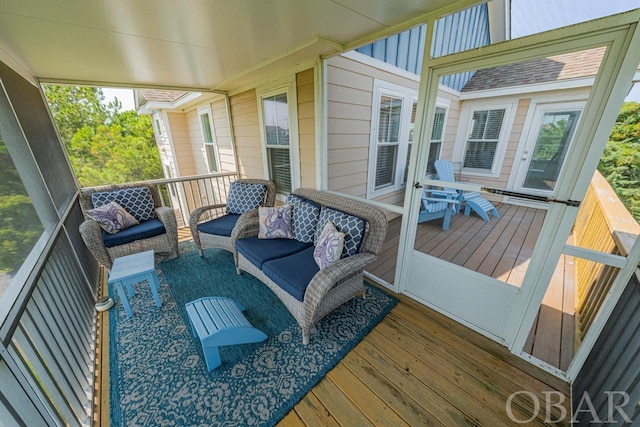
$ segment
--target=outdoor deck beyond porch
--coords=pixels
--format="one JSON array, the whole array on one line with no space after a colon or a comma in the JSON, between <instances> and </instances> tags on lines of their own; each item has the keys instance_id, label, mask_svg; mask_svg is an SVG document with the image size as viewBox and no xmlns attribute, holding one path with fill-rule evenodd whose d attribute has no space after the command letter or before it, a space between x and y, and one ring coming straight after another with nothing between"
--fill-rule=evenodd
<instances>
[{"instance_id":1,"label":"outdoor deck beyond porch","mask_svg":"<svg viewBox=\"0 0 640 427\"><path fill-rule=\"evenodd\" d=\"M443 231L441 220L431 221L418 224L414 248L419 251L519 287L522 283L532 253L545 217L545 210L502 203L495 203L501 217L487 222L474 215L467 216L460 214L453 217L449 231ZM574 301L575 277L573 257L562 255L545 296L539 313L524 350L528 353L554 366L565 370L573 358L574 352L575 306ZM401 217L391 220L381 256L367 268L368 272L389 283L394 283Z\"/></svg>"}]
</instances>

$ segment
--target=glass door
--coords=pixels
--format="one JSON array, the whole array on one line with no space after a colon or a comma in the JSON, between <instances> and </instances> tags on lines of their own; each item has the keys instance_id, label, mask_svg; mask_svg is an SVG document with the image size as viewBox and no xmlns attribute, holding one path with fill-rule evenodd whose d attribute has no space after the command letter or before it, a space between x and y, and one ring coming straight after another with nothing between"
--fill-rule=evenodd
<instances>
[{"instance_id":1,"label":"glass door","mask_svg":"<svg viewBox=\"0 0 640 427\"><path fill-rule=\"evenodd\" d=\"M542 104L535 106L529 134L524 136L526 139L522 145L522 149L516 157L515 170L517 174L516 181L516 189L522 191L528 191L541 194L552 194L555 187L568 150L573 138L585 102L577 103L549 104Z\"/></svg>"}]
</instances>

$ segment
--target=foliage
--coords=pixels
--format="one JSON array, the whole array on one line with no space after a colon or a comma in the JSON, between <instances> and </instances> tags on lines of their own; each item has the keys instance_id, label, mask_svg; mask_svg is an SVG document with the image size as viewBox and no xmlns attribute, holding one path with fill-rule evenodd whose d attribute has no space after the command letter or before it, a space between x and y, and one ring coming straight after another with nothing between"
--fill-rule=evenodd
<instances>
[{"instance_id":1,"label":"foliage","mask_svg":"<svg viewBox=\"0 0 640 427\"><path fill-rule=\"evenodd\" d=\"M598 167L599 170L611 185L620 198L635 218L640 222L640 102L626 102L621 109Z\"/></svg>"},{"instance_id":2,"label":"foliage","mask_svg":"<svg viewBox=\"0 0 640 427\"><path fill-rule=\"evenodd\" d=\"M49 85L45 87L45 94L68 154L73 169L82 187L161 178L162 174L161 162L154 137L150 117L138 115L135 111L120 111L121 105L117 100L105 105L102 90L98 88Z\"/></svg>"},{"instance_id":3,"label":"foliage","mask_svg":"<svg viewBox=\"0 0 640 427\"><path fill-rule=\"evenodd\" d=\"M35 210L21 180L5 145L0 141L0 182L0 272L17 270L35 244L37 240L43 232L43 228Z\"/></svg>"}]
</instances>

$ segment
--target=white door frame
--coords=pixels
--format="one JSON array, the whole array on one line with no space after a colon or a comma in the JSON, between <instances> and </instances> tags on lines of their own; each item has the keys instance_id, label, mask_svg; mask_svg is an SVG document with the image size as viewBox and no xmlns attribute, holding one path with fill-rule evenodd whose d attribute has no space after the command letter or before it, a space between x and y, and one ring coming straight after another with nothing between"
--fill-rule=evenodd
<instances>
[{"instance_id":1,"label":"white door frame","mask_svg":"<svg viewBox=\"0 0 640 427\"><path fill-rule=\"evenodd\" d=\"M606 141L618 111L630 86L640 58L640 52L632 51L631 46L640 44L640 34L636 29L640 16L639 10L516 40L434 59L429 58L429 49L425 49L416 123L416 149L412 150L410 164L409 183L436 184L422 178L418 172L425 169L428 151L428 137L431 131L431 122L428 118L433 117L438 88L438 75L452 74L469 69L489 67L600 46L608 47L589 99L598 102L589 102L583 113L582 125L576 131L575 140L590 143L574 144L567 156L556 190L556 198L566 200L582 200L605 143L591 144L591 141ZM577 214L578 208L554 203L550 208L536 246L544 249L534 251L524 282L518 292L501 340L516 354L520 354L562 250ZM429 256L422 254L414 254L413 248L421 193L411 185L407 185L396 276L399 290L404 293L411 278L412 260L429 263ZM431 45L432 31L428 30L426 47ZM464 189L474 189L473 184L455 186ZM434 20L429 20L428 29L434 28ZM478 330L486 335L488 331ZM468 325L477 330L478 326ZM562 372L553 373L563 376Z\"/></svg>"}]
</instances>

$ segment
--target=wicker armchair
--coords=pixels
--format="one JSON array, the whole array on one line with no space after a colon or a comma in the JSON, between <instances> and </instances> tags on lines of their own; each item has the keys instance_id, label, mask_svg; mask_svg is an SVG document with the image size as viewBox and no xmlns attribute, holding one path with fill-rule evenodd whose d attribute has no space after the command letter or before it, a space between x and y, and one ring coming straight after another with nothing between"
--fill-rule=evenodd
<instances>
[{"instance_id":1,"label":"wicker armchair","mask_svg":"<svg viewBox=\"0 0 640 427\"><path fill-rule=\"evenodd\" d=\"M169 252L173 258L178 256L177 222L173 209L162 205L162 201L157 188L151 184L138 183L134 184L124 184L95 187L88 189L83 189L80 194L79 202L82 210L85 215L85 221L80 225L79 230L82 238L88 248L98 262L110 270L115 258L153 249L156 253ZM135 240L129 243L110 247L106 247L103 238L103 231L97 221L87 217L86 212L94 208L92 198L93 194L134 188L145 187L150 190L154 205L154 213L156 217L165 227L165 233L157 236Z\"/></svg>"},{"instance_id":2,"label":"wicker armchair","mask_svg":"<svg viewBox=\"0 0 640 427\"><path fill-rule=\"evenodd\" d=\"M303 301L299 301L273 281L239 252L236 253L236 262L238 274L242 271L248 272L260 280L272 290L285 305L297 321L302 330L303 344L309 344L311 330L318 321L336 308L357 295L364 295L363 272L366 265L375 260L380 253L387 231L388 223L385 214L379 209L364 203L329 193L310 189L298 188L293 194L303 197L320 205L330 207L366 220L365 234L359 252L355 255L343 258L318 271L310 281L305 291ZM257 236L259 228L257 211L252 211L242 216L238 221L230 239L234 245L238 240Z\"/></svg>"},{"instance_id":3,"label":"wicker armchair","mask_svg":"<svg viewBox=\"0 0 640 427\"><path fill-rule=\"evenodd\" d=\"M189 224L192 236L201 256L203 256L204 249L217 248L226 250L235 254L235 249L230 237L231 231L235 225L235 221L239 218L228 215L226 211L227 203L218 204L200 207L192 212L190 216ZM240 179L233 182L248 184L262 184L267 189L263 206L270 207L274 206L276 195L276 187L274 183L268 180L256 179ZM225 222L215 233L207 232L202 230L204 223L220 222L220 220ZM255 212L257 216L257 210Z\"/></svg>"}]
</instances>

